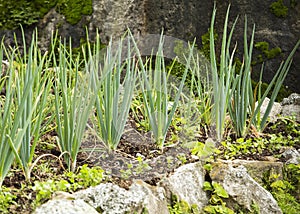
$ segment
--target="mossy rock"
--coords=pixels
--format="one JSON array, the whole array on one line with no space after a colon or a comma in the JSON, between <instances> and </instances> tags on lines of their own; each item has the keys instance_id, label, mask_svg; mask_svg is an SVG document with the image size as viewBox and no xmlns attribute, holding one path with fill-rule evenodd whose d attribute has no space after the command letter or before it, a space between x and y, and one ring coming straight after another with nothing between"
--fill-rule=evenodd
<instances>
[{"instance_id":1,"label":"mossy rock","mask_svg":"<svg viewBox=\"0 0 300 214\"><path fill-rule=\"evenodd\" d=\"M67 22L73 25L77 24L81 19L83 15L91 15L93 10L92 7L92 0L81 1L79 0L55 0L51 1L45 0L23 0L17 1L9 0L7 1L1 1L0 6L0 29L7 29L11 30L19 27L19 25L28 26L36 23L48 13L51 8L55 8L57 11L65 16Z\"/></svg>"}]
</instances>

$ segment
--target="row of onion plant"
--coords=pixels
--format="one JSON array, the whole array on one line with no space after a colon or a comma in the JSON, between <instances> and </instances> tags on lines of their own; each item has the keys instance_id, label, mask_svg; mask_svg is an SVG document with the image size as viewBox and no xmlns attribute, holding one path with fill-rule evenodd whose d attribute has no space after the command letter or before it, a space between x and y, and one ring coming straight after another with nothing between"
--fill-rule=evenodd
<instances>
[{"instance_id":1,"label":"row of onion plant","mask_svg":"<svg viewBox=\"0 0 300 214\"><path fill-rule=\"evenodd\" d=\"M203 74L200 54L194 49L194 43L188 47L183 63L185 67L181 80L177 86L172 83L170 72L166 69L163 46L165 37L162 34L155 53L147 57L142 56L138 45L130 31L116 43L110 42L105 50L101 49L100 38L97 33L94 47L88 41L87 48L82 50L83 60L78 56L73 55L71 42L61 41L56 37L52 38L52 47L49 52L42 54L37 45L37 34L34 34L28 50L24 39L24 50L21 54L18 48L6 48L2 41L0 48L0 61L4 56L8 60L6 74L1 76L0 87L6 93L0 96L1 109L0 116L0 187L14 160L21 166L27 179L29 179L32 168L37 162L33 162L35 150L43 131L43 126L55 118L58 145L69 170L75 171L77 163L77 158L88 121L93 111L96 118L98 135L109 151L116 150L124 131L134 93L141 94L141 99L143 103L142 111L157 144L160 149L164 148L167 134L170 127L178 106L187 100L189 112L193 104L202 121L215 127L217 140L221 140L224 133L226 117L229 113L238 136L243 136L248 132L251 125L262 131L266 124L267 118L274 101L292 63L292 57L299 45L300 40L296 45L285 62L281 65L266 91L262 96L260 85L252 91L250 75L251 60L254 37L254 27L249 47L247 41L247 22L245 22L244 45L244 59L240 70L236 71L234 60L236 46L231 50L231 40L237 20L236 19L228 35L228 27L229 7L225 19L220 57L217 57L214 41L214 22L217 11L214 7L210 31L210 65L205 64ZM271 87L275 87L264 117L260 120L259 110ZM188 72L192 72L192 79L189 94L185 94L184 89L185 81ZM193 111L185 115L195 115ZM191 96L195 92L197 96ZM54 96L53 100L49 99Z\"/></svg>"},{"instance_id":2,"label":"row of onion plant","mask_svg":"<svg viewBox=\"0 0 300 214\"><path fill-rule=\"evenodd\" d=\"M212 119L216 132L216 137L219 141L222 140L225 128L226 116L229 113L233 126L238 137L243 137L250 132L251 127L255 127L257 131L262 132L267 124L267 120L279 91L291 66L292 58L300 44L300 39L296 44L285 61L282 62L276 73L264 93L261 92L261 86L263 67L262 68L260 76L260 80L256 88L253 91L251 83L251 71L252 53L254 40L255 26L253 28L249 46L248 47L247 34L247 17L245 17L244 42L244 53L242 65L239 71L236 70L236 63L234 63L234 57L237 46L235 45L232 52L230 54L231 40L237 20L237 18L234 23L228 36L227 34L228 20L230 6L229 5L225 19L222 40L221 53L220 55L219 68L217 59L214 41L214 22L216 14L216 9L213 10L210 33L210 52L212 79L212 83L213 93L212 92L213 104L212 109L213 115ZM271 90L270 100L265 111L264 115L260 115L260 109L265 99Z\"/></svg>"}]
</instances>

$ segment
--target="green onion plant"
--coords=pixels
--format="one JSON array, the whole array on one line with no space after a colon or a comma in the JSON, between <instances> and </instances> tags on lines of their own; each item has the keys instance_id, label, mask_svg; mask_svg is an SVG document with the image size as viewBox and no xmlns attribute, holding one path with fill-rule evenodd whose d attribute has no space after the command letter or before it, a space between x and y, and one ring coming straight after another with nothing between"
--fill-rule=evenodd
<instances>
[{"instance_id":1,"label":"green onion plant","mask_svg":"<svg viewBox=\"0 0 300 214\"><path fill-rule=\"evenodd\" d=\"M137 68L136 61L132 55L133 53L131 47L131 38L125 36L120 39L116 45L110 42L106 49L106 53L99 52L100 42L99 35L97 35L97 40L96 49L94 52L94 57L90 57L89 67L93 72L94 89L96 94L96 118L101 139L109 151L116 150L119 143L125 127L136 83L136 78ZM90 50L90 56L93 54Z\"/></svg>"},{"instance_id":2,"label":"green onion plant","mask_svg":"<svg viewBox=\"0 0 300 214\"><path fill-rule=\"evenodd\" d=\"M8 56L8 67L4 77L1 77L1 81L0 85L1 91L5 91L5 95L1 95L0 100L1 109L0 112L0 180L0 188L15 159L15 157L19 157L18 152L21 147L27 131L32 121L32 115L35 110L37 105L37 101L33 104L31 109L26 109L27 100L30 95L31 83L30 81L26 83L22 96L19 100L14 99L17 92L17 87L14 81L14 76L16 72L18 72L14 62L16 53L14 48ZM4 46L2 41L0 49L0 61L2 62L3 56L3 52L9 53ZM0 69L2 72L2 64L1 62ZM23 116L26 115L26 118Z\"/></svg>"},{"instance_id":3,"label":"green onion plant","mask_svg":"<svg viewBox=\"0 0 300 214\"><path fill-rule=\"evenodd\" d=\"M228 105L231 120L235 129L237 137L244 137L248 130L247 127L248 127L247 122L249 122L249 113L251 110L251 106L254 100L251 82L251 64L254 36L255 26L253 27L251 39L249 47L248 48L247 35L247 17L245 17L244 38L244 58L239 73L235 75L234 82L235 87L231 91L230 95L231 99Z\"/></svg>"},{"instance_id":4,"label":"green onion plant","mask_svg":"<svg viewBox=\"0 0 300 214\"><path fill-rule=\"evenodd\" d=\"M252 110L249 118L250 122L249 124L252 124L258 131L262 132L266 126L268 121L268 117L271 111L273 105L281 87L287 75L292 63L292 59L295 53L299 47L300 45L300 40L298 40L293 49L285 61L281 63L277 71L267 88L263 95L261 95L262 72L261 72L259 84L256 90L250 95L253 96L253 101L251 107ZM267 96L268 94L272 89L272 93L264 115L261 118L260 113L260 109L262 105L264 100ZM256 106L256 102L257 100L257 104ZM262 69L263 71L263 66Z\"/></svg>"},{"instance_id":5,"label":"green onion plant","mask_svg":"<svg viewBox=\"0 0 300 214\"><path fill-rule=\"evenodd\" d=\"M285 62L282 62L280 66L266 90L262 96L261 93L261 83L263 71L263 65L260 76L260 80L256 88L252 91L251 76L251 64L253 45L254 41L254 37L255 25L253 28L250 43L248 48L247 35L247 19L245 16L244 43L244 57L242 65L239 74L235 75L234 80L234 85L230 92L231 102L228 103L228 107L230 115L237 137L244 137L249 132L252 125L256 128L257 131L262 132L267 124L267 120L278 93L281 87L291 65L292 61L292 57L299 46L300 39L293 49ZM271 97L265 112L261 118L260 114L260 109L263 102L267 95L272 89Z\"/></svg>"},{"instance_id":6,"label":"green onion plant","mask_svg":"<svg viewBox=\"0 0 300 214\"><path fill-rule=\"evenodd\" d=\"M236 19L229 34L227 40L227 31L229 11L230 7L228 7L224 24L220 60L219 68L218 70L216 52L214 42L214 25L216 12L216 8L214 7L212 16L210 32L210 52L211 68L212 76L213 98L212 117L213 123L215 127L217 141L221 141L224 133L225 125L226 120L225 120L228 108L228 104L230 100L231 91L234 90L233 78L235 73L235 66L233 62L233 59L236 47L233 50L230 54L230 43L231 39L237 20Z\"/></svg>"},{"instance_id":7,"label":"green onion plant","mask_svg":"<svg viewBox=\"0 0 300 214\"><path fill-rule=\"evenodd\" d=\"M14 79L13 79L15 90L13 102L16 102L16 106L24 105L24 110L20 115L16 115L19 121L19 128L25 130L20 149L19 151L15 150L16 159L22 168L26 179L30 179L30 175L31 171L34 166L33 161L36 146L42 132L41 124L45 119L47 112L46 103L49 93L51 85L50 76L43 73L43 69L47 69L47 52L42 55L37 45L38 41L37 40L38 36L36 30L33 34L31 44L27 53L24 33L22 30L23 40L23 53L22 55L17 47L17 53L16 53L14 62L16 71L13 75ZM32 118L31 121L27 126L26 124L28 119Z\"/></svg>"},{"instance_id":8,"label":"green onion plant","mask_svg":"<svg viewBox=\"0 0 300 214\"><path fill-rule=\"evenodd\" d=\"M153 134L155 141L161 150L163 149L167 133L170 126L177 107L179 102L184 85L188 70L190 69L190 63L193 52L194 43L190 48L183 76L177 91L170 90L169 76L164 63L163 45L164 43L163 36L161 36L158 46L157 54L156 52L155 57L154 69L152 66L152 60L154 57L152 54L145 64L138 48L137 44L134 41L134 46L136 51L140 67L139 83L144 103L145 111L147 115L146 118L149 120L150 128ZM173 100L171 99L173 94L174 96Z\"/></svg>"},{"instance_id":9,"label":"green onion plant","mask_svg":"<svg viewBox=\"0 0 300 214\"><path fill-rule=\"evenodd\" d=\"M88 70L84 71L80 71L81 63L79 54L75 59L72 56L71 41L68 48L65 41L63 44L59 42L58 50L59 52L57 60L54 54L53 59L56 75L54 91L55 93L55 110L58 138L58 143L68 167L68 170L73 171L76 169L77 157L80 147L89 116L95 102L95 95L92 89L93 84L92 79L92 75Z\"/></svg>"}]
</instances>

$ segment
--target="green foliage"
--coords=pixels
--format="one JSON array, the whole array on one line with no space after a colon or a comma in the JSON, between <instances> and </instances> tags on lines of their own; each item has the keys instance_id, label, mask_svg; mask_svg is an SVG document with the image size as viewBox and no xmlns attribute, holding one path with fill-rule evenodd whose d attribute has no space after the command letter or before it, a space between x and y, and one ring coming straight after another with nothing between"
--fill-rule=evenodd
<instances>
[{"instance_id":1,"label":"green foliage","mask_svg":"<svg viewBox=\"0 0 300 214\"><path fill-rule=\"evenodd\" d=\"M218 151L215 146L214 142L210 141L208 141L204 143L200 142L195 142L191 151L193 155L197 155L199 158L204 159L208 158L212 158L213 154L217 152L218 154Z\"/></svg>"},{"instance_id":2,"label":"green foliage","mask_svg":"<svg viewBox=\"0 0 300 214\"><path fill-rule=\"evenodd\" d=\"M269 48L269 43L265 41L261 41L263 42L259 42L255 43L254 47L259 50L263 53L264 57L262 55L258 55L258 62L261 63L264 61L268 59L272 59L280 55L282 51L281 52L281 48L277 47L270 49Z\"/></svg>"},{"instance_id":3,"label":"green foliage","mask_svg":"<svg viewBox=\"0 0 300 214\"><path fill-rule=\"evenodd\" d=\"M228 20L230 7L228 7L224 24L222 39L222 43L220 57L220 65L218 70L217 61L217 51L215 50L214 37L214 25L216 13L216 7L214 6L211 23L210 34L210 56L212 76L212 85L214 104L212 108L213 124L215 127L216 137L218 141L222 140L225 128L225 119L229 105L230 98L232 97L232 93L235 89L233 84L235 71L235 66L233 62L233 58L236 48L230 53L230 46L231 40L233 33L237 20L237 18L234 23L231 30L227 36L228 28Z\"/></svg>"},{"instance_id":4,"label":"green foliage","mask_svg":"<svg viewBox=\"0 0 300 214\"><path fill-rule=\"evenodd\" d=\"M0 3L0 28L3 29L13 29L18 28L20 24L23 25L30 25L37 22L40 17L40 13L34 8L34 2L36 1L23 0L19 1L15 1L11 0L12 1L1 0Z\"/></svg>"},{"instance_id":5,"label":"green foliage","mask_svg":"<svg viewBox=\"0 0 300 214\"><path fill-rule=\"evenodd\" d=\"M79 0L55 0L51 1L47 0L20 0L16 1L12 0L7 1L5 0L0 0L0 29L13 29L18 28L20 24L26 26L28 26L38 22L51 8L56 8L57 11L65 16L67 21L71 24L77 24L81 19L83 15L92 15L92 0L81 1Z\"/></svg>"},{"instance_id":6,"label":"green foliage","mask_svg":"<svg viewBox=\"0 0 300 214\"><path fill-rule=\"evenodd\" d=\"M212 183L205 181L203 187L204 191L206 191L210 192L211 196L209 202L211 203L210 204L204 207L204 209L205 213L218 214L234 214L234 211L226 206L226 203L222 200L228 198L229 198L229 196L226 191L221 185L216 182L213 181Z\"/></svg>"},{"instance_id":7,"label":"green foliage","mask_svg":"<svg viewBox=\"0 0 300 214\"><path fill-rule=\"evenodd\" d=\"M299 141L297 137L293 137L290 135L284 136L280 134L276 133L278 134L270 134L270 135L263 138L259 137L258 137L254 139L250 138L248 139L242 138L238 138L236 141L232 142L229 140L221 142L222 147L221 152L223 158L228 159L235 159L240 157L247 156L259 155L266 151L269 153L274 153L280 151L281 148L286 147L290 147L296 145L300 142Z\"/></svg>"},{"instance_id":8,"label":"green foliage","mask_svg":"<svg viewBox=\"0 0 300 214\"><path fill-rule=\"evenodd\" d=\"M46 181L35 181L34 186L30 187L36 192L36 198L33 205L37 206L43 203L52 197L53 193L58 191L69 192L77 191L76 190L98 185L103 181L104 177L104 171L102 168L98 167L89 168L86 164L80 167L77 173L72 172L68 172L61 178L56 178L50 179Z\"/></svg>"},{"instance_id":9,"label":"green foliage","mask_svg":"<svg viewBox=\"0 0 300 214\"><path fill-rule=\"evenodd\" d=\"M190 67L191 59L194 48L194 43L188 50L189 54L186 59L186 64L185 71L179 86L172 86L173 83L166 69L164 58L163 49L163 36L161 36L159 43L158 50L155 54L151 56L147 59L146 63L144 63L137 46L135 42L134 43L138 58L139 65L141 70L139 77L139 84L143 98L144 106L148 121L155 140L160 149L163 149L169 127L170 127L172 121L179 102L184 85L188 70ZM152 60L155 56L155 63L152 63ZM174 94L174 98L172 97L172 93Z\"/></svg>"},{"instance_id":10,"label":"green foliage","mask_svg":"<svg viewBox=\"0 0 300 214\"><path fill-rule=\"evenodd\" d=\"M282 180L279 180L277 175L271 174L265 174L264 179L264 186L267 190L271 192L284 214L296 214L300 212L300 197L299 199L300 189L300 164L297 165L293 164L289 164L284 167L284 175Z\"/></svg>"},{"instance_id":11,"label":"green foliage","mask_svg":"<svg viewBox=\"0 0 300 214\"><path fill-rule=\"evenodd\" d=\"M200 50L204 55L207 59L210 59L210 33L211 29L209 29L208 32L207 32L201 36L201 40L202 46ZM215 42L216 41L218 40L218 35L215 31L213 37Z\"/></svg>"},{"instance_id":12,"label":"green foliage","mask_svg":"<svg viewBox=\"0 0 300 214\"><path fill-rule=\"evenodd\" d=\"M169 206L168 204L169 213L172 214L200 214L200 212L197 206L198 205L192 205L190 206L187 202L183 200L179 200L178 198L173 195L172 198L171 204Z\"/></svg>"},{"instance_id":13,"label":"green foliage","mask_svg":"<svg viewBox=\"0 0 300 214\"><path fill-rule=\"evenodd\" d=\"M257 155L262 153L266 147L266 142L263 141L250 139L239 138L235 141L237 142L228 142L230 141L224 142L226 141L221 142L221 143L224 148L222 155L223 155L225 159L232 159L237 158L244 155L248 155L252 154L253 155Z\"/></svg>"},{"instance_id":14,"label":"green foliage","mask_svg":"<svg viewBox=\"0 0 300 214\"><path fill-rule=\"evenodd\" d=\"M9 207L13 205L16 205L16 202L14 201L16 198L16 196L12 194L9 188L1 187L0 190L0 212L3 213L10 213L9 211Z\"/></svg>"},{"instance_id":15,"label":"green foliage","mask_svg":"<svg viewBox=\"0 0 300 214\"><path fill-rule=\"evenodd\" d=\"M272 13L276 16L282 18L283 18L287 17L288 13L288 7L287 7L283 4L283 0L277 0L277 1L272 3L269 8Z\"/></svg>"},{"instance_id":16,"label":"green foliage","mask_svg":"<svg viewBox=\"0 0 300 214\"><path fill-rule=\"evenodd\" d=\"M287 88L285 87L287 86L282 85L275 100L276 102L280 102L285 98L289 96L292 92L292 91ZM268 84L264 82L262 83L261 84L261 89L262 95L267 90L268 86ZM259 83L253 80L251 80L251 82L253 90L255 89L255 88L258 84ZM267 97L271 97L273 90L274 87L272 87L272 88L267 95Z\"/></svg>"},{"instance_id":17,"label":"green foliage","mask_svg":"<svg viewBox=\"0 0 300 214\"><path fill-rule=\"evenodd\" d=\"M100 51L100 38L98 33L97 35L97 44L93 54L91 48L88 53L89 63L86 67L93 71L94 89L96 96L96 116L100 137L108 150L115 150L119 143L125 127L135 87L136 87L137 68L135 59L131 58L132 50L129 43L134 39L128 35L123 37L118 41L116 50L114 49L112 40L107 47L106 55L104 57ZM121 59L124 55L123 49L128 41L125 53L125 60ZM100 66L100 58L105 57L104 63Z\"/></svg>"},{"instance_id":18,"label":"green foliage","mask_svg":"<svg viewBox=\"0 0 300 214\"><path fill-rule=\"evenodd\" d=\"M86 69L85 72L80 72L79 69L81 62L77 56L76 60L72 58L72 52L71 43L69 47L64 44L60 43L59 48L59 55L57 60L55 55L53 55L54 68L57 68L54 91L55 95L55 117L57 126L56 130L58 134L58 144L63 154L69 170L75 171L77 162L77 156L89 116L95 102L96 95L93 91L94 78L93 74L95 71ZM85 65L89 63L84 60ZM55 43L55 40L51 42Z\"/></svg>"},{"instance_id":19,"label":"green foliage","mask_svg":"<svg viewBox=\"0 0 300 214\"><path fill-rule=\"evenodd\" d=\"M81 19L82 17L82 15L91 15L92 13L92 0L83 0L85 1L79 0L59 0L57 5L58 7L59 12L63 14L66 18L67 22L68 22L73 25L77 24Z\"/></svg>"},{"instance_id":20,"label":"green foliage","mask_svg":"<svg viewBox=\"0 0 300 214\"><path fill-rule=\"evenodd\" d=\"M66 175L68 179L72 186L72 190L75 191L78 189L86 188L91 186L95 186L99 184L103 181L104 177L104 171L101 167L97 166L90 168L85 164L79 168L79 172L77 173L71 172L67 172Z\"/></svg>"}]
</instances>

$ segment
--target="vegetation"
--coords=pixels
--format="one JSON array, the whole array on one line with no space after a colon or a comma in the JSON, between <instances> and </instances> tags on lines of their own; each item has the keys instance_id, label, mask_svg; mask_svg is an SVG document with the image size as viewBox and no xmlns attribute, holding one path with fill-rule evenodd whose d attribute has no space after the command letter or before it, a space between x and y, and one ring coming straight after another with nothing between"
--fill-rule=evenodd
<instances>
[{"instance_id":1,"label":"vegetation","mask_svg":"<svg viewBox=\"0 0 300 214\"><path fill-rule=\"evenodd\" d=\"M229 8L227 12L223 32L220 58L216 55L214 25L216 9L214 8L209 35L209 45L210 63L201 68L202 53L195 51L195 43L189 44L180 59L186 60L176 62L183 64L179 81L172 79L172 70L178 65L165 66L163 47L164 35L161 36L157 51L150 56L141 56L139 47L129 30L117 43L112 42L102 50L98 33L95 44L91 45L88 40L82 50L74 54L71 41L67 44L54 35L51 42L52 46L48 52L42 53L38 47L37 33L34 33L32 41L27 48L24 42L22 55L18 45L7 47L1 41L0 50L0 60L7 59L0 66L0 70L4 72L0 80L0 154L0 212L10 212L11 207L24 208L15 201L26 199L31 209L46 201L58 191L71 193L77 190L98 184L106 178L104 170L99 167L91 168L81 163L78 159L85 133L93 133L97 139L96 143L103 151L103 157L109 157L123 153L119 150L128 123L138 128L139 137L149 131L154 139L155 150L149 151L145 149L144 154L153 153L160 155L167 151L167 147L181 148L182 144L190 149L191 154L210 162L217 158L231 159L264 154L280 154L280 149L299 145L300 125L292 119L284 118L273 124L268 123L268 115L285 77L291 65L293 55L300 44L299 40L263 94L260 81L253 91L251 84L251 59L254 42L254 28L248 45L247 37L247 21L245 22L244 45L244 59L238 67L234 58L236 47L231 51L230 43L235 27L236 19L231 30L228 30ZM272 192L285 212L296 212L299 205L299 169L299 165L288 165L285 181L279 182L270 175L267 179L266 188ZM210 204L203 210L208 213L233 213L234 211L227 207L225 201L229 196L220 184L207 181L204 188L210 196ZM127 155L138 164L127 163L127 168L120 172L123 178L141 174L150 167L144 157L137 153ZM199 213L196 207L175 199L170 206L170 213ZM166 159L167 165L177 158L182 165L189 161L185 154L179 153ZM273 89L265 115L260 116L260 106L270 90ZM8 185L14 178L22 178L18 188ZM258 45L264 52L269 50L266 43ZM188 74L190 78L189 86L184 88ZM295 210L285 206L292 203ZM211 80L209 74L210 70L212 74ZM206 170L211 166L207 165Z\"/></svg>"},{"instance_id":2,"label":"vegetation","mask_svg":"<svg viewBox=\"0 0 300 214\"><path fill-rule=\"evenodd\" d=\"M55 8L57 12L65 16L67 22L73 25L78 23L81 19L83 15L91 15L92 11L92 0L83 1L77 0L56 0L52 1L44 0L34 0L6 1L0 0L0 29L15 29L19 27L19 25L28 26L38 22L51 8Z\"/></svg>"},{"instance_id":3,"label":"vegetation","mask_svg":"<svg viewBox=\"0 0 300 214\"><path fill-rule=\"evenodd\" d=\"M272 13L276 16L281 18L285 18L288 14L288 7L287 7L283 4L283 0L276 0L278 1L274 2L270 5L270 9Z\"/></svg>"}]
</instances>

